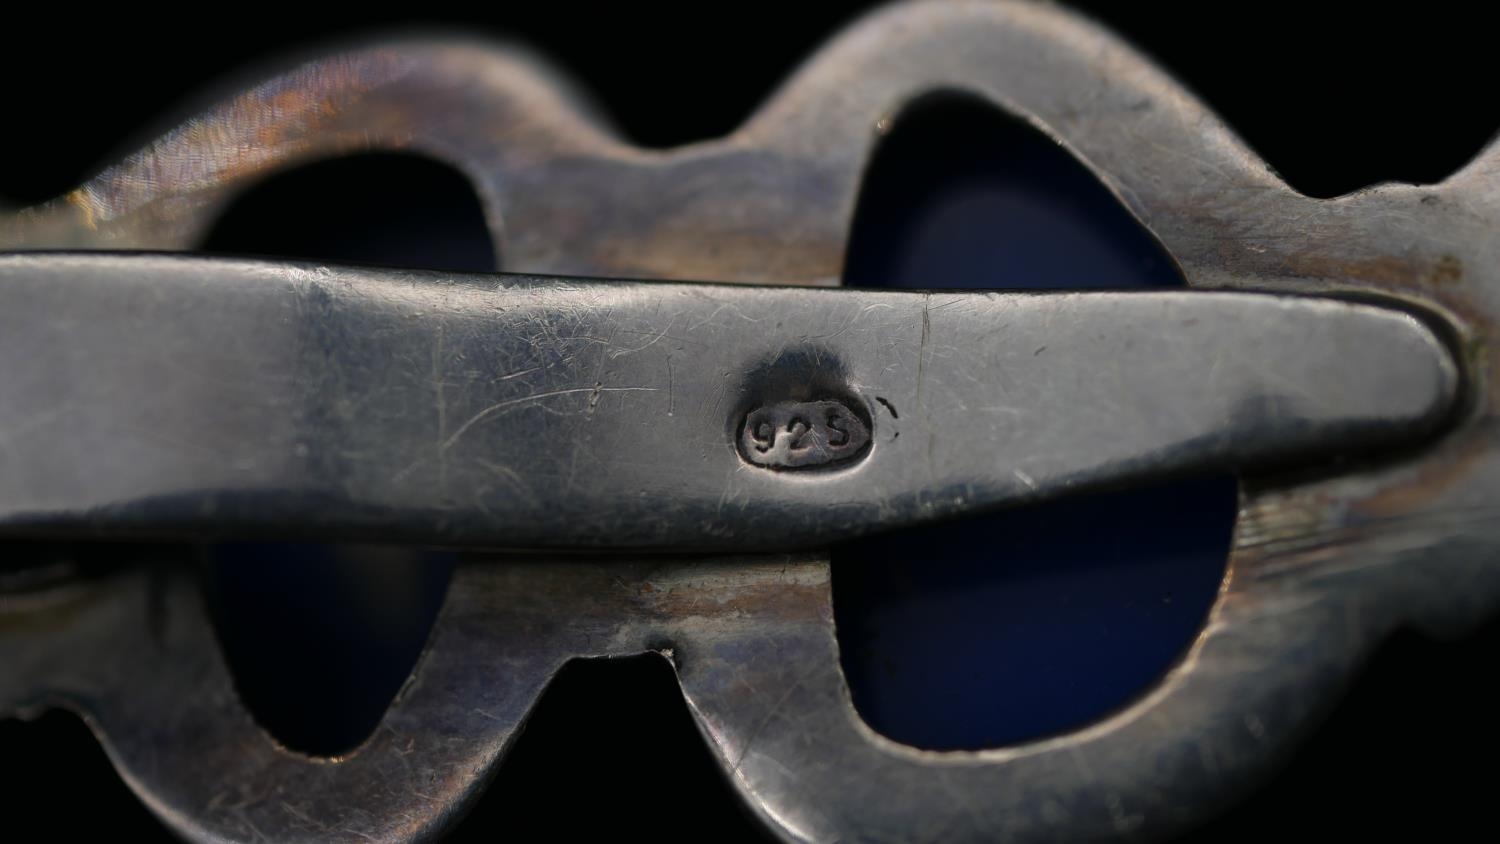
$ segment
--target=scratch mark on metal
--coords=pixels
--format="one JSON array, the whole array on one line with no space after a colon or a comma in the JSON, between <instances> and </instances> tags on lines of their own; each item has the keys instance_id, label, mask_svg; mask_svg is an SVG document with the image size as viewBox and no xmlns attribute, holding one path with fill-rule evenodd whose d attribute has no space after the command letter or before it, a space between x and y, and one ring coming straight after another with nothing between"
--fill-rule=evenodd
<instances>
[{"instance_id":1,"label":"scratch mark on metal","mask_svg":"<svg viewBox=\"0 0 1500 844\"><path fill-rule=\"evenodd\" d=\"M926 355L929 342L931 329L929 308L931 300L931 294L926 294L923 299L922 321L918 360L916 396L919 408L922 404L923 384L924 384Z\"/></svg>"},{"instance_id":2,"label":"scratch mark on metal","mask_svg":"<svg viewBox=\"0 0 1500 844\"><path fill-rule=\"evenodd\" d=\"M445 393L444 391L445 383L442 377L441 366L444 344L444 326L442 322L438 322L435 342L432 353L431 368L431 376L436 394L436 411L438 426L439 489L446 495L448 487L448 479L446 455L447 426Z\"/></svg>"},{"instance_id":3,"label":"scratch mark on metal","mask_svg":"<svg viewBox=\"0 0 1500 844\"><path fill-rule=\"evenodd\" d=\"M670 352L669 352L666 359L668 374L668 403L667 414L669 417L674 415L674 401L675 373Z\"/></svg>"},{"instance_id":4,"label":"scratch mark on metal","mask_svg":"<svg viewBox=\"0 0 1500 844\"><path fill-rule=\"evenodd\" d=\"M442 445L444 452L451 447L474 426L498 412L507 408L570 394L614 392L632 392L636 391L655 392L659 388L645 387L585 387L555 390L498 402L482 409L461 425Z\"/></svg>"}]
</instances>

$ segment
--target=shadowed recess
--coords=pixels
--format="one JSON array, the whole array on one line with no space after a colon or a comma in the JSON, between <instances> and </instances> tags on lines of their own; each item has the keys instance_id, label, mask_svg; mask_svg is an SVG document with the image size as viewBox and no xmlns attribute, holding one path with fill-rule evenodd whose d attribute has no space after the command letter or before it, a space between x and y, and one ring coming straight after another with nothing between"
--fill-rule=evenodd
<instances>
[{"instance_id":1,"label":"shadowed recess","mask_svg":"<svg viewBox=\"0 0 1500 844\"><path fill-rule=\"evenodd\" d=\"M0 809L4 809L5 841L170 841L172 837L118 776L104 751L80 717L57 709L28 722L0 718Z\"/></svg>"},{"instance_id":2,"label":"shadowed recess","mask_svg":"<svg viewBox=\"0 0 1500 844\"><path fill-rule=\"evenodd\" d=\"M417 661L443 600L452 565L446 558L409 549L292 543L236 543L207 548L206 592L223 651L242 701L261 726L286 747L315 756L335 756L352 750L372 733Z\"/></svg>"},{"instance_id":3,"label":"shadowed recess","mask_svg":"<svg viewBox=\"0 0 1500 844\"><path fill-rule=\"evenodd\" d=\"M199 248L203 252L305 259L394 267L488 273L496 269L496 253L479 198L464 175L452 167L422 156L388 153L369 153L317 162L275 174L244 192L221 215Z\"/></svg>"},{"instance_id":4,"label":"shadowed recess","mask_svg":"<svg viewBox=\"0 0 1500 844\"><path fill-rule=\"evenodd\" d=\"M1009 745L1081 727L1119 709L1152 687L1183 655L1204 622L1223 578L1236 504L1236 482L1229 476L1183 480L1031 506L883 535L839 548L834 553L833 589L842 662L856 708L871 727L897 741L929 749L973 749ZM1165 252L1105 187L1062 147L1032 127L972 97L942 93L922 99L903 113L870 162L851 233L844 280L849 286L1022 289L1145 288L1180 285L1183 281Z\"/></svg>"},{"instance_id":5,"label":"shadowed recess","mask_svg":"<svg viewBox=\"0 0 1500 844\"><path fill-rule=\"evenodd\" d=\"M567 663L548 685L496 775L473 810L446 840L451 842L628 840L639 835L652 842L768 842L772 839L746 811L696 729L670 664L657 654L632 657L581 659Z\"/></svg>"},{"instance_id":6,"label":"shadowed recess","mask_svg":"<svg viewBox=\"0 0 1500 844\"><path fill-rule=\"evenodd\" d=\"M412 549L301 543L236 543L208 547L206 588L223 650L242 700L261 726L287 747L314 755L334 755L351 750L371 734L414 666L442 602L452 569L449 555ZM226 210L202 246L206 251L470 272L495 271L495 252L476 193L459 171L429 159L409 155L369 154L317 163L276 175L243 194Z\"/></svg>"}]
</instances>

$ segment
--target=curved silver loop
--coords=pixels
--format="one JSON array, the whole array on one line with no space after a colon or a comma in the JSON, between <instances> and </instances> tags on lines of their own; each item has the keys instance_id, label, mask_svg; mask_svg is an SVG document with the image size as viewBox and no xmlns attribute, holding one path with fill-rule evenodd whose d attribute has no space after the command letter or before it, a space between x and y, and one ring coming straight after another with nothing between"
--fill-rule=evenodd
<instances>
[{"instance_id":1,"label":"curved silver loop","mask_svg":"<svg viewBox=\"0 0 1500 844\"><path fill-rule=\"evenodd\" d=\"M293 162L369 148L417 150L456 164L476 182L510 271L825 284L837 281L860 174L882 126L916 96L940 87L970 90L1049 131L1090 166L1173 255L1192 286L1383 293L1431 310L1453 326L1469 381L1465 416L1438 445L1347 476L1284 485L1253 481L1242 504L1228 578L1208 625L1186 659L1150 695L1091 729L1022 747L966 754L923 752L879 738L857 719L840 677L822 560L788 562L789 581L751 561L625 579L626 602L578 568L499 564L456 582L428 654L371 745L347 761L314 762L277 750L238 713L198 622L201 694L222 704L243 760L232 774L184 768L158 747L181 747L182 727L150 719L139 702L89 690L120 677L82 674L47 698L0 697L12 709L63 698L98 724L124 772L159 813L186 834L239 839L272 829L291 837L384 838L436 830L462 810L550 670L571 654L642 651L659 635L682 649L679 673L694 714L736 786L759 815L787 840L904 838L938 829L945 840L1079 840L1180 827L1197 807L1234 794L1281 752L1381 637L1402 624L1457 631L1500 606L1496 385L1491 343L1500 308L1495 147L1444 185L1384 185L1328 201L1290 191L1210 113L1136 53L1078 17L1046 5L954 2L901 5L865 20L814 57L752 121L726 139L663 152L631 151L579 116L530 63L475 45L425 43L364 50L312 63L229 101L56 202L0 219L0 243L10 248L189 248L238 186ZM505 655L524 666L499 683L490 673L448 692L438 678L465 679L442 661L450 641L499 629L494 613L518 606L487 591L524 568L550 586L525 612L550 632ZM332 808L329 794L371 778L403 786L424 770L441 771L446 793L389 790L378 817ZM706 613L668 597L735 590L739 584L759 595ZM498 723L466 710L482 698L504 705ZM430 747L402 743L441 724ZM451 713L451 722L418 720L418 711ZM281 782L297 782L297 802L288 803ZM578 629L610 645L578 644Z\"/></svg>"}]
</instances>

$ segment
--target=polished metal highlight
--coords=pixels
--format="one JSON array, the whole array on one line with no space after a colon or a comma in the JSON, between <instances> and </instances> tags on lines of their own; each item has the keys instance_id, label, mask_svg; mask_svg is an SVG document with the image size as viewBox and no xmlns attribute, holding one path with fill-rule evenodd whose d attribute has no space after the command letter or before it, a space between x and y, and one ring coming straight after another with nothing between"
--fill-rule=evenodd
<instances>
[{"instance_id":1,"label":"polished metal highlight","mask_svg":"<svg viewBox=\"0 0 1500 844\"><path fill-rule=\"evenodd\" d=\"M0 217L0 246L13 250L191 250L236 192L283 167L360 150L404 150L449 162L473 180L510 277L470 278L162 257L11 256L1 261L0 522L6 531L206 530L292 524L320 532L710 550L708 555L467 554L415 671L373 735L348 757L315 760L279 746L255 724L235 694L192 570L132 568L97 578L52 580L0 605L0 715L64 707L84 715L129 785L178 834L201 841L402 841L437 837L471 805L550 678L569 658L670 651L691 713L731 785L770 832L787 841L1095 841L1179 831L1254 784L1326 708L1363 658L1396 628L1457 633L1500 610L1500 433L1494 341L1500 301L1500 145L1438 185L1383 185L1331 200L1297 195L1189 93L1114 36L1050 3L931 2L896 5L867 18L819 52L744 126L725 138L667 152L632 148L595 122L532 57L458 40L387 43L311 61L225 101L58 200ZM826 554L800 546L893 524L1204 465L1242 466L1245 481L1227 576L1204 631L1152 693L1089 728L1023 745L972 752L920 751L874 734L853 709L838 664ZM1190 289L1171 293L1038 296L850 292L591 282L595 277L835 286L862 172L881 131L921 96L957 88L1037 125L1087 164L1178 263ZM743 427L759 409L824 400L869 415L868 453L826 466L765 467L744 458ZM1126 435L1091 441L1087 406L1116 416ZM1106 379L1059 353L1094 363L1141 355ZM524 420L544 414L557 435L539 440ZM584 519L569 535L547 505ZM712 325L716 349L688 345Z\"/></svg>"}]
</instances>

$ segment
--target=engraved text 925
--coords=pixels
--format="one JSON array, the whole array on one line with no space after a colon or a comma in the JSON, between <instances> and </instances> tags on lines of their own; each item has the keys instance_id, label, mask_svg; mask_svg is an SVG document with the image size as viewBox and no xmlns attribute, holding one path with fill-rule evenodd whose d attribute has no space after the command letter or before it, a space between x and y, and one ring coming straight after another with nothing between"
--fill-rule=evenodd
<instances>
[{"instance_id":1,"label":"engraved text 925","mask_svg":"<svg viewBox=\"0 0 1500 844\"><path fill-rule=\"evenodd\" d=\"M870 442L869 426L844 403L832 399L806 402L784 402L761 406L748 413L740 430L739 447L742 455L751 463L771 468L802 468L823 466L848 460L862 454Z\"/></svg>"}]
</instances>

